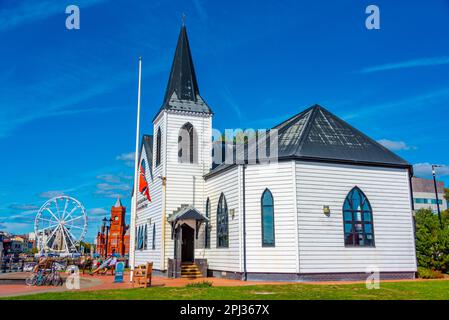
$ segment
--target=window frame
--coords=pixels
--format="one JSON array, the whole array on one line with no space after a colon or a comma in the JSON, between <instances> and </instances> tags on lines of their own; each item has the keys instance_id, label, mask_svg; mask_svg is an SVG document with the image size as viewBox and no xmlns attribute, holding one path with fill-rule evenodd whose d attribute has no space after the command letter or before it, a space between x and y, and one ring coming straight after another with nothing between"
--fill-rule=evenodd
<instances>
[{"instance_id":1,"label":"window frame","mask_svg":"<svg viewBox=\"0 0 449 320\"><path fill-rule=\"evenodd\" d=\"M161 163L161 152L162 136L160 127L159 126L157 131L156 138L156 157L155 166L158 167Z\"/></svg>"},{"instance_id":2,"label":"window frame","mask_svg":"<svg viewBox=\"0 0 449 320\"><path fill-rule=\"evenodd\" d=\"M152 250L155 250L156 248L155 242L156 240L156 223L153 223L152 241Z\"/></svg>"},{"instance_id":3,"label":"window frame","mask_svg":"<svg viewBox=\"0 0 449 320\"><path fill-rule=\"evenodd\" d=\"M368 198L364 192L357 186L355 186L349 191L344 200L342 209L343 231L343 239L345 247L350 248L375 248L376 246L375 240L374 223L374 216L372 207L370 202ZM360 206L361 210L354 210L351 202L349 202L350 206L350 210L345 210L346 201L349 201L350 197L354 192L358 192L361 197L361 202ZM350 221L345 219L345 212L351 211L351 233L350 233L353 237L352 244L348 244L346 238L347 233L344 225ZM357 244L356 245L354 236L360 234L355 229L355 224L361 224L364 244L363 245ZM372 244L366 244L367 240L367 234L372 234ZM371 232L367 233L365 230L365 225L371 224ZM361 216L361 220L359 221L355 219L355 214L360 212ZM365 214L367 211L370 215L370 221L365 221ZM369 210L362 210L365 203L368 205Z\"/></svg>"},{"instance_id":4,"label":"window frame","mask_svg":"<svg viewBox=\"0 0 449 320\"><path fill-rule=\"evenodd\" d=\"M216 234L217 241L216 244L216 248L220 249L224 249L229 248L229 215L226 197L225 197L224 193L221 193L217 206L216 219L217 224L216 229L217 229ZM223 237L224 233L225 232L219 232L222 227L222 226L219 221L223 215L224 218L223 223L225 223L226 231L226 242L225 244L221 244L220 237ZM220 213L219 215L219 211L220 209Z\"/></svg>"},{"instance_id":5,"label":"window frame","mask_svg":"<svg viewBox=\"0 0 449 320\"><path fill-rule=\"evenodd\" d=\"M275 233L275 222L274 201L274 197L271 191L267 187L263 192L261 196L260 202L261 206L261 233L262 239L261 237L262 243L262 247L275 247L276 240ZM271 207L272 209L272 218L273 222L272 229L273 239L273 243L266 243L265 240L264 219L264 207ZM268 205L264 205L263 200L264 196L267 192L270 196L271 200L271 205L267 206Z\"/></svg>"},{"instance_id":6,"label":"window frame","mask_svg":"<svg viewBox=\"0 0 449 320\"><path fill-rule=\"evenodd\" d=\"M206 249L210 249L210 239L211 241L210 232L210 222L211 208L211 204L209 196L206 201L206 218L208 218L208 219L205 224L204 243L204 248Z\"/></svg>"},{"instance_id":7,"label":"window frame","mask_svg":"<svg viewBox=\"0 0 449 320\"><path fill-rule=\"evenodd\" d=\"M178 132L178 163L183 164L196 164L198 159L197 152L196 143L197 145L197 138L196 134L195 129L192 123L188 122L187 122L183 125L182 125ZM189 159L186 160L188 161L183 161L183 148L180 148L180 144L182 140L182 138L181 134L182 130L188 131L187 132L189 136Z\"/></svg>"},{"instance_id":8,"label":"window frame","mask_svg":"<svg viewBox=\"0 0 449 320\"><path fill-rule=\"evenodd\" d=\"M148 248L148 237L147 228L148 230L147 226L149 225L145 224L143 228L144 228L143 237L143 250L147 250Z\"/></svg>"}]
</instances>

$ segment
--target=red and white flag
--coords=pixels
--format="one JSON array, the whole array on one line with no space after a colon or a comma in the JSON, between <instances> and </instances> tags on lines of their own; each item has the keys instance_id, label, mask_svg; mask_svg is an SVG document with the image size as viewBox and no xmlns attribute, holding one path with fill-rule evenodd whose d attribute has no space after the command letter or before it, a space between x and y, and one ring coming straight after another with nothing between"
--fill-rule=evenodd
<instances>
[{"instance_id":1,"label":"red and white flag","mask_svg":"<svg viewBox=\"0 0 449 320\"><path fill-rule=\"evenodd\" d=\"M145 170L145 163L143 160L142 163L140 165L140 170L139 188L139 192L143 195L151 202L152 202L149 192L148 184L146 179Z\"/></svg>"}]
</instances>

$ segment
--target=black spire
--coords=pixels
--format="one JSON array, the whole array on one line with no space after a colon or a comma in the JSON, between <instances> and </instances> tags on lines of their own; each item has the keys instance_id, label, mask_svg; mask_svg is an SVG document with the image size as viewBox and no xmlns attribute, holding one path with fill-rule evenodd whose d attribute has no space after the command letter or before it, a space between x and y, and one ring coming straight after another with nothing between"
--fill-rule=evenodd
<instances>
[{"instance_id":1,"label":"black spire","mask_svg":"<svg viewBox=\"0 0 449 320\"><path fill-rule=\"evenodd\" d=\"M174 59L164 100L164 104L168 103L174 92L176 93L178 99L196 102L199 94L199 90L196 77L191 53L188 39L185 25L183 25L180 32Z\"/></svg>"},{"instance_id":2,"label":"black spire","mask_svg":"<svg viewBox=\"0 0 449 320\"><path fill-rule=\"evenodd\" d=\"M166 91L163 104L161 109L166 109L187 111L203 113L213 113L200 96L198 85L195 72L185 25L183 24L180 31L176 50L172 66Z\"/></svg>"}]
</instances>

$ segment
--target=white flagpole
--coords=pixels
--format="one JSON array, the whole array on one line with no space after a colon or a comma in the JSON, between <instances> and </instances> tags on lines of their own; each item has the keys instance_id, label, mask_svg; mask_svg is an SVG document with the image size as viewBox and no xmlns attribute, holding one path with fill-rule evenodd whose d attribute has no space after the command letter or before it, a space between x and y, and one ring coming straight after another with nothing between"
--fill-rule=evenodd
<instances>
[{"instance_id":1,"label":"white flagpole","mask_svg":"<svg viewBox=\"0 0 449 320\"><path fill-rule=\"evenodd\" d=\"M130 279L132 282L135 264L135 235L137 212L137 192L138 186L139 164L139 150L140 128L140 119L141 97L141 89L142 67L142 59L143 58L139 57L139 63L138 86L138 92L137 115L136 133L135 150L135 155L134 178L134 184L132 202L132 217L131 230L130 235L131 235L129 252L132 252L131 259L131 274Z\"/></svg>"}]
</instances>

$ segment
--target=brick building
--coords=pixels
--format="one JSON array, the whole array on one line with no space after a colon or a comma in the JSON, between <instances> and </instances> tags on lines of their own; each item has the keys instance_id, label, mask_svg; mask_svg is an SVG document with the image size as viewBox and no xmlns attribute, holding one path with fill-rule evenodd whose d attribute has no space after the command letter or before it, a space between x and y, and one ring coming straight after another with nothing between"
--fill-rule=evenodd
<instances>
[{"instance_id":1,"label":"brick building","mask_svg":"<svg viewBox=\"0 0 449 320\"><path fill-rule=\"evenodd\" d=\"M118 197L116 204L111 208L110 222L110 226L102 226L100 231L98 232L96 240L96 253L102 255L106 255L106 240L107 242L107 254L115 253L121 256L128 255L129 251L129 226L125 223L126 208L122 204Z\"/></svg>"}]
</instances>

